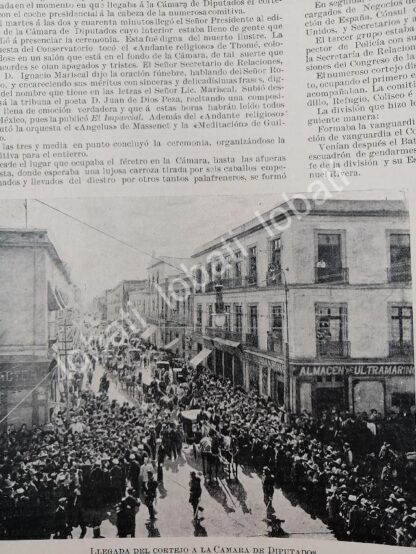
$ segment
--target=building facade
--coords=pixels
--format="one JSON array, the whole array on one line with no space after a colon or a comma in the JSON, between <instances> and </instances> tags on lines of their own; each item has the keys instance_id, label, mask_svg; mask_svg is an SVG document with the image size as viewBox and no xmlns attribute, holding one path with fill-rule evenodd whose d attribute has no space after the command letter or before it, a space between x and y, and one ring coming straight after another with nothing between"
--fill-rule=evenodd
<instances>
[{"instance_id":1,"label":"building facade","mask_svg":"<svg viewBox=\"0 0 416 554\"><path fill-rule=\"evenodd\" d=\"M56 365L56 359L60 352L61 324L66 318L66 313L76 314L73 303L75 291L67 268L60 258L54 246L48 237L46 230L28 229L1 229L0 234L0 277L2 285L0 291L0 416L3 426L13 424L17 427L24 423L29 426L43 424L49 420L53 407L59 405L58 371L54 369Z\"/></svg>"},{"instance_id":2,"label":"building facade","mask_svg":"<svg viewBox=\"0 0 416 554\"><path fill-rule=\"evenodd\" d=\"M415 387L413 349L413 326L409 218L405 204L399 201L363 201L329 200L321 205L311 202L307 211L303 201L293 200L259 216L227 234L202 246L193 254L193 271L196 283L194 302L194 338L198 350L205 349L207 366L213 371L232 380L234 385L257 391L294 411L305 410L315 414L334 407L357 413L374 409L382 414L414 405Z\"/></svg>"},{"instance_id":3,"label":"building facade","mask_svg":"<svg viewBox=\"0 0 416 554\"><path fill-rule=\"evenodd\" d=\"M187 258L161 257L148 267L148 294L147 309L145 313L146 319L149 325L143 336L160 348L164 348L174 353L185 357L191 355L193 330L193 292L192 281L184 268L189 267L191 260Z\"/></svg>"},{"instance_id":4,"label":"building facade","mask_svg":"<svg viewBox=\"0 0 416 554\"><path fill-rule=\"evenodd\" d=\"M112 289L106 290L105 297L106 313L107 323L111 323L120 319L123 314L127 313L128 308L128 304L130 297L134 291L142 292L146 286L146 280L123 280Z\"/></svg>"},{"instance_id":5,"label":"building facade","mask_svg":"<svg viewBox=\"0 0 416 554\"><path fill-rule=\"evenodd\" d=\"M106 322L107 320L107 311L106 296L105 294L103 295L94 297L91 308L93 313L96 317L98 321L102 322Z\"/></svg>"}]
</instances>

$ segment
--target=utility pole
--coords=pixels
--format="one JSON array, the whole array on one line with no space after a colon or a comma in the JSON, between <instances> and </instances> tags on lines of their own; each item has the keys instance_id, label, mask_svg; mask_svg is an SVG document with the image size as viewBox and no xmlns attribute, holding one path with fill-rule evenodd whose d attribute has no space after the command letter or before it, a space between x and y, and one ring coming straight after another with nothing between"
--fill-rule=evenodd
<instances>
[{"instance_id":1,"label":"utility pole","mask_svg":"<svg viewBox=\"0 0 416 554\"><path fill-rule=\"evenodd\" d=\"M69 413L70 409L69 404L69 379L68 356L68 343L72 343L72 339L68 340L67 333L67 328L73 326L67 322L67 317L65 313L63 325L60 326L63 328L63 341L60 341L61 345L63 344L64 356L64 363L66 375L65 383L66 393L66 419L68 425L69 423Z\"/></svg>"},{"instance_id":2,"label":"utility pole","mask_svg":"<svg viewBox=\"0 0 416 554\"><path fill-rule=\"evenodd\" d=\"M69 374L68 363L67 340L67 333L66 335L67 323L66 317L65 315L64 324L64 357L65 361L66 379L66 417L67 425L69 425Z\"/></svg>"},{"instance_id":3,"label":"utility pole","mask_svg":"<svg viewBox=\"0 0 416 554\"><path fill-rule=\"evenodd\" d=\"M289 413L291 412L290 390L290 347L289 324L289 305L288 298L289 288L285 271L284 269L281 269L281 274L283 278L285 293L285 304L286 336L285 360L284 377L284 404L286 412Z\"/></svg>"}]
</instances>

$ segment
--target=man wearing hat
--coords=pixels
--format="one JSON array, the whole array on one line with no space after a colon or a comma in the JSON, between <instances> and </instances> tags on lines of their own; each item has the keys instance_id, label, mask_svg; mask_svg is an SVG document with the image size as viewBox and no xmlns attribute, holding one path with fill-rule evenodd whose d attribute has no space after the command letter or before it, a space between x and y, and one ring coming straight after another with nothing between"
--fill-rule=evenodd
<instances>
[{"instance_id":1,"label":"man wearing hat","mask_svg":"<svg viewBox=\"0 0 416 554\"><path fill-rule=\"evenodd\" d=\"M140 464L134 452L129 455L129 463L128 474L132 488L133 488L136 495L139 496L140 494L140 479L139 481L140 473Z\"/></svg>"},{"instance_id":2,"label":"man wearing hat","mask_svg":"<svg viewBox=\"0 0 416 554\"><path fill-rule=\"evenodd\" d=\"M149 518L152 522L155 518L155 514L154 503L156 499L158 483L154 478L153 471L148 471L147 480L147 485L145 491L144 497L145 499L145 503L148 509L149 513Z\"/></svg>"},{"instance_id":3,"label":"man wearing hat","mask_svg":"<svg viewBox=\"0 0 416 554\"><path fill-rule=\"evenodd\" d=\"M58 501L58 506L55 512L55 532L54 539L67 539L71 531L68 524L67 504L67 500L65 497L61 497Z\"/></svg>"},{"instance_id":4,"label":"man wearing hat","mask_svg":"<svg viewBox=\"0 0 416 554\"><path fill-rule=\"evenodd\" d=\"M118 458L114 458L112 461L113 466L110 471L110 480L111 484L112 496L113 501L119 502L123 496L125 489L125 481L122 468L121 467Z\"/></svg>"},{"instance_id":5,"label":"man wearing hat","mask_svg":"<svg viewBox=\"0 0 416 554\"><path fill-rule=\"evenodd\" d=\"M274 490L274 477L268 467L264 467L263 470L262 482L262 486L264 498L264 502L266 506L266 509L268 516L274 512L274 509L272 504L273 500Z\"/></svg>"},{"instance_id":6,"label":"man wearing hat","mask_svg":"<svg viewBox=\"0 0 416 554\"><path fill-rule=\"evenodd\" d=\"M189 485L190 491L189 502L192 506L193 510L193 518L195 522L198 518L198 512L200 500L202 494L201 481L193 470L190 474L191 477Z\"/></svg>"},{"instance_id":7,"label":"man wearing hat","mask_svg":"<svg viewBox=\"0 0 416 554\"><path fill-rule=\"evenodd\" d=\"M135 537L136 519L136 512L140 506L140 502L134 495L134 490L130 487L127 491L127 495L123 498L118 506L117 513L117 522L118 536L121 538L126 537L129 535L133 538Z\"/></svg>"}]
</instances>

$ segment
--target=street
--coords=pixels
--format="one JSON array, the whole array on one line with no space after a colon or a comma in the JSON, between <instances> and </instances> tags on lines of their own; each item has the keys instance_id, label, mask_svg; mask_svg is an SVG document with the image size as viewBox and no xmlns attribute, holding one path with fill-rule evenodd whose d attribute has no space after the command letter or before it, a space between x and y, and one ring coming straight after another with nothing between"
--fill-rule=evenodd
<instances>
[{"instance_id":1,"label":"street","mask_svg":"<svg viewBox=\"0 0 416 554\"><path fill-rule=\"evenodd\" d=\"M244 470L239 472L239 481L222 479L217 484L205 482L202 473L200 460L194 461L192 449L185 446L182 458L178 458L175 462L165 460L164 469L164 489L159 491L156 505L157 519L152 528L147 528L148 512L146 507L142 505L136 517L136 536L180 537L197 535L202 536L240 536L247 537L262 536L266 534L265 511L261 482L258 474ZM284 495L281 490L277 489L274 496L274 506L278 517L284 520L283 529L289 536L325 539L335 539L331 530L319 519L314 519L298 505L294 505ZM204 509L203 515L204 519L200 527L195 529L192 518L192 509L189 503L189 479L191 470L196 471L201 478L203 489L201 505ZM110 381L109 397L120 402L131 401L125 393L118 389L114 381ZM107 519L101 524L101 534L105 537L116 537L117 533L116 527ZM99 381L103 372L101 367L97 366L92 383L94 391L98 391ZM88 528L87 537L92 536L92 530ZM78 535L74 531L74 539Z\"/></svg>"}]
</instances>

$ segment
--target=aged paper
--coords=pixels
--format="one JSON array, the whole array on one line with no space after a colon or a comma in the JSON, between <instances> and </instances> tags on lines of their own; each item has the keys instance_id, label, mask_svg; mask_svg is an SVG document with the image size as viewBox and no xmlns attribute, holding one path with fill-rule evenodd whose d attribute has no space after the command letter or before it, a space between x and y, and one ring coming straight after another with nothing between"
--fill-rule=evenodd
<instances>
[{"instance_id":1,"label":"aged paper","mask_svg":"<svg viewBox=\"0 0 416 554\"><path fill-rule=\"evenodd\" d=\"M415 147L415 0L175 0L46 2L0 1L0 550L71 549L95 554L314 554L349 549L392 552L416 546L415 442L415 392L412 263Z\"/></svg>"}]
</instances>

